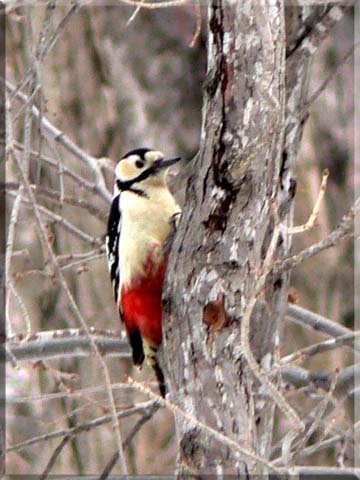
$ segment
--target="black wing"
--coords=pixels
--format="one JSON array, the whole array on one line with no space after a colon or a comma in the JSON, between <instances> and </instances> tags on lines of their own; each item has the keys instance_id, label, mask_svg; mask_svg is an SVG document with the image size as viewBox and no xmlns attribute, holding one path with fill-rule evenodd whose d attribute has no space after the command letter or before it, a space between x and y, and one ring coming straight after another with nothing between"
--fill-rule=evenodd
<instances>
[{"instance_id":1,"label":"black wing","mask_svg":"<svg viewBox=\"0 0 360 480\"><path fill-rule=\"evenodd\" d=\"M106 249L108 264L112 285L115 302L118 303L119 293L120 276L119 253L119 246L121 222L121 216L119 203L120 201L120 193L113 199L108 220L106 240Z\"/></svg>"}]
</instances>

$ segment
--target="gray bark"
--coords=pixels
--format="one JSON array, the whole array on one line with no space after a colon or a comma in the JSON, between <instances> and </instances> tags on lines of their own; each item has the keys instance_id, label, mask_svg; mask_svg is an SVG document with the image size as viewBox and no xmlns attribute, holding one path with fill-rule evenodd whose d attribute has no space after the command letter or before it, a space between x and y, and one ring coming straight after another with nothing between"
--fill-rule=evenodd
<instances>
[{"instance_id":1,"label":"gray bark","mask_svg":"<svg viewBox=\"0 0 360 480\"><path fill-rule=\"evenodd\" d=\"M172 401L198 420L266 459L270 455L275 404L258 396L265 390L254 377L243 355L240 325L247 302L255 295L255 284L272 236L274 220L270 204L276 198L282 223L291 226L296 185L293 169L296 161L304 120L299 110L305 99L308 59L331 26L341 17L341 11L325 7L291 7L285 11L283 2L245 0L241 2L212 1L208 9L208 65L204 93L203 121L200 151L192 163L192 172L187 184L185 207L171 256L164 300L164 360ZM223 444L187 419L175 416L179 445L178 468L180 475L195 474L227 474L264 473L263 467ZM286 308L289 272L267 277L265 293L257 302L251 316L251 348L264 372L272 367ZM281 236L275 257L281 258L289 254L292 240ZM315 30L319 22L325 23L324 29Z\"/></svg>"}]
</instances>

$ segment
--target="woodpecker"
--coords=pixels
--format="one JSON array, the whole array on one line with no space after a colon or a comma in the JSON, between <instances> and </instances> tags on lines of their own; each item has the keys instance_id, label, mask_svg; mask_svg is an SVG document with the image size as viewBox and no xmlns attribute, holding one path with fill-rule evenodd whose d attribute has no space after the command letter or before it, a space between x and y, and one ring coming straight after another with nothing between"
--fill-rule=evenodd
<instances>
[{"instance_id":1,"label":"woodpecker","mask_svg":"<svg viewBox=\"0 0 360 480\"><path fill-rule=\"evenodd\" d=\"M114 193L108 220L106 240L106 250L114 297L121 318L125 324L128 339L132 349L133 363L140 368L145 358L154 371L159 384L159 389L162 396L166 396L166 388L164 376L156 358L156 352L162 341L162 293L169 252L169 239L173 234L181 211L166 184L167 169L180 160L180 157L166 159L162 152L147 148L140 148L129 152L116 164L115 172Z\"/></svg>"}]
</instances>

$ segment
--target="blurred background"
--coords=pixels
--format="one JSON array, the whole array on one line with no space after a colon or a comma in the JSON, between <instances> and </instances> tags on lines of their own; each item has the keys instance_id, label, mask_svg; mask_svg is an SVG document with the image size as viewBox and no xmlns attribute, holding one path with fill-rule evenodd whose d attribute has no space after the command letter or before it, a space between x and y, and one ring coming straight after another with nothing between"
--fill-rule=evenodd
<instances>
[{"instance_id":1,"label":"blurred background","mask_svg":"<svg viewBox=\"0 0 360 480\"><path fill-rule=\"evenodd\" d=\"M87 6L69 15L70 6L60 5L50 15L49 36L64 22L57 42L38 70L40 88L34 94L35 103L49 120L86 152L96 158L107 157L101 163L108 189L112 191L113 167L125 152L137 147L155 147L171 155L181 155L186 163L198 150L201 124L202 90L206 65L206 31L204 10L201 33L197 35L199 21L197 7L190 5L151 11L142 9L133 18L134 8L125 6ZM295 224L306 222L318 194L323 168L329 168L330 177L317 228L294 238L294 252L326 237L353 202L353 155L354 135L353 112L353 63L352 55L340 69L321 96L311 108L305 129L299 159ZM72 427L109 413L103 373L95 357L49 361L42 365L30 363L7 367L7 444L13 445L50 431ZM7 291L8 334L68 328L75 319L62 289L51 275L40 242L35 220L27 205L23 201L20 206L11 261L11 278L15 288ZM93 238L102 239L105 232L109 204L86 185L95 180L84 164L54 141L39 133L39 123L34 121L31 133L30 182L38 187L35 191L38 204L69 222ZM98 244L84 241L52 217L44 215L49 237L69 287L88 325L118 331L120 325L112 296L105 257ZM292 296L301 305L353 329L353 244L348 240L301 265L292 274ZM143 426L126 451L129 468L133 474L173 474L176 455L176 442L172 414L162 409ZM44 6L8 9L6 46L6 76L16 86L31 66L46 13ZM57 474L99 474L117 447L110 423L76 436L65 446L52 471ZM353 15L350 10L315 56L309 78L309 94L313 93L349 50L354 42ZM33 444L7 455L7 474L40 474L61 439ZM286 321L281 355L285 355L326 337ZM352 360L347 350L338 349L314 357L302 364L305 368L328 371L350 364ZM134 371L129 360L107 359L113 383L125 382L127 373L144 382L154 380L147 367L140 373ZM24 133L24 104L13 97L11 101L15 148L22 153ZM19 175L14 161L6 163L8 190L7 204L8 222L18 191ZM115 390L116 407L126 408L147 397L127 387ZM352 421L351 404L335 412L334 428L350 428ZM304 460L310 464L334 464L338 452L335 448ZM297 395L304 410L315 403L305 392ZM124 437L134 424L134 417L120 422ZM82 390L81 396L71 396L72 390ZM21 91L29 95L30 91L27 84ZM95 393L84 389L99 386ZM53 398L49 395L60 392L64 395ZM86 254L81 260L75 260L80 253ZM116 466L112 473L120 473Z\"/></svg>"}]
</instances>

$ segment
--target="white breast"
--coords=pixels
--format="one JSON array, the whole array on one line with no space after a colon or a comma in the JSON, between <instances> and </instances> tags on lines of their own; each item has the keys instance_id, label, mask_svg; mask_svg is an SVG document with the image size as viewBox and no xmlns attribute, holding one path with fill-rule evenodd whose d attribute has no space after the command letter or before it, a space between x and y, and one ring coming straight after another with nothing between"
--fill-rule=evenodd
<instances>
[{"instance_id":1,"label":"white breast","mask_svg":"<svg viewBox=\"0 0 360 480\"><path fill-rule=\"evenodd\" d=\"M143 197L127 191L122 192L120 199L121 221L121 230L119 246L120 272L120 288L130 286L132 282L144 275L147 260L150 252L155 249L154 261L160 264L163 258L162 251L162 247L163 243L171 231L171 226L170 221L170 217L181 210L166 187L160 186L152 190L150 198Z\"/></svg>"}]
</instances>

